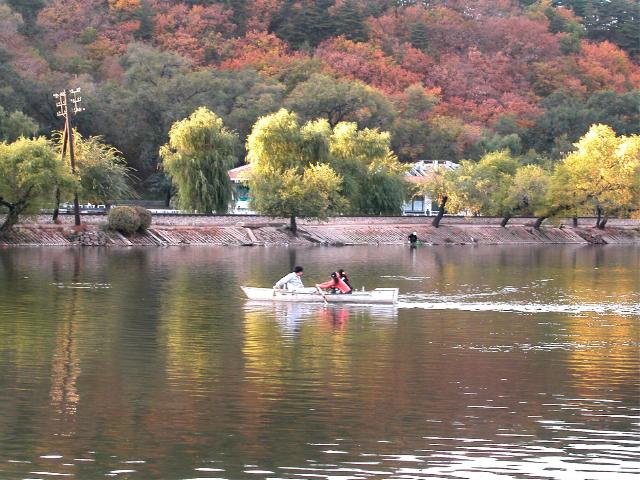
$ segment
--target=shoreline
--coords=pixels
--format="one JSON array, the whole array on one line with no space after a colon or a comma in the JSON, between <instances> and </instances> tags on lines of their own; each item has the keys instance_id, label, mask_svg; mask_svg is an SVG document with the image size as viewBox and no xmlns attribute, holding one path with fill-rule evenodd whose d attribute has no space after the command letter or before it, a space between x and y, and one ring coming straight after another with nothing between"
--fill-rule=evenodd
<instances>
[{"instance_id":1,"label":"shoreline","mask_svg":"<svg viewBox=\"0 0 640 480\"><path fill-rule=\"evenodd\" d=\"M240 246L319 245L339 246L348 245L408 245L407 235L413 231L417 232L421 246L440 245L597 244L615 244L640 245L640 220L611 220L603 231L594 227L595 219L586 218L580 219L579 227L568 226L572 219L562 219L558 226L543 225L539 230L533 228L534 218L515 218L505 227L499 226L499 219L488 217L445 217L439 228L431 226L432 217L334 217L325 222L302 219L298 220L298 236L292 236L286 220L257 216L155 216L151 227L144 233L138 233L128 236L104 229L105 217L101 215L83 215L83 224L78 227L73 226L73 216L63 216L60 224L52 224L49 216L31 217L32 223L20 223L7 238L0 238L0 246L106 246L110 247L151 246Z\"/></svg>"}]
</instances>

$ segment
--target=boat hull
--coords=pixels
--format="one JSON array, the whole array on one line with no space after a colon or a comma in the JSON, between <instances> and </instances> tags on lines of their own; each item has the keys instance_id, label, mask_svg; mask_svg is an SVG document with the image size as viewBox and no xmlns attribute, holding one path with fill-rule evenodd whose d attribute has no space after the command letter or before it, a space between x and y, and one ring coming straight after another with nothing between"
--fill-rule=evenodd
<instances>
[{"instance_id":1,"label":"boat hull","mask_svg":"<svg viewBox=\"0 0 640 480\"><path fill-rule=\"evenodd\" d=\"M293 302L316 303L322 303L326 301L327 303L352 304L393 304L397 303L398 295L398 288L379 288L368 291L359 291L348 294L326 294L299 292L283 290L275 290L271 288L247 287L242 285L242 289L248 299L262 301Z\"/></svg>"}]
</instances>

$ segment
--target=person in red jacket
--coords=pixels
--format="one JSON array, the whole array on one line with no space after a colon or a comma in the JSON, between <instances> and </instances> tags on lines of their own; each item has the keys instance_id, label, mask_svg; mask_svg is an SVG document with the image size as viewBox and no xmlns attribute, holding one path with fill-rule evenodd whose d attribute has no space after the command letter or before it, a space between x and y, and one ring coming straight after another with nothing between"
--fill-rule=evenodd
<instances>
[{"instance_id":1,"label":"person in red jacket","mask_svg":"<svg viewBox=\"0 0 640 480\"><path fill-rule=\"evenodd\" d=\"M320 284L316 284L316 287L320 289L326 289L331 291L331 293L337 293L338 291L341 293L350 293L351 289L340 277L337 272L331 272L331 279L326 282Z\"/></svg>"}]
</instances>

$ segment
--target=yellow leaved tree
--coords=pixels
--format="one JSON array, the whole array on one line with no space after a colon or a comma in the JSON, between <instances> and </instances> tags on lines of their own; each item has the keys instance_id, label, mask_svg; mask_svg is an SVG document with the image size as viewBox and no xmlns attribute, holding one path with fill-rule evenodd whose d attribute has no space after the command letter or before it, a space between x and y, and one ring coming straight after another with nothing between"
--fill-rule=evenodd
<instances>
[{"instance_id":1,"label":"yellow leaved tree","mask_svg":"<svg viewBox=\"0 0 640 480\"><path fill-rule=\"evenodd\" d=\"M556 208L560 208L560 204L572 203L576 210L595 209L598 217L596 227L604 228L610 216L627 216L640 209L640 135L617 136L611 127L600 124L592 126L586 134L575 144L576 150L567 155L556 169L554 176L554 185L552 189Z\"/></svg>"}]
</instances>

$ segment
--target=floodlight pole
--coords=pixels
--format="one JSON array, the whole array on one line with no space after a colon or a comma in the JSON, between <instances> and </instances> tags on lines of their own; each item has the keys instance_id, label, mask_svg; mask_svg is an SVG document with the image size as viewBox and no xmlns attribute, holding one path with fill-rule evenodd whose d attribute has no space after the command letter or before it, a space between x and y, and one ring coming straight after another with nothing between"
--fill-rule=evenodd
<instances>
[{"instance_id":1,"label":"floodlight pole","mask_svg":"<svg viewBox=\"0 0 640 480\"><path fill-rule=\"evenodd\" d=\"M71 118L68 107L68 100L72 105L71 111L74 115L84 110L79 105L81 101L80 92L80 88L65 90L53 95L56 100L56 107L58 107L56 114L59 117L64 117L65 123L63 137L62 154L63 160L66 153L67 145L69 150L71 169L73 174L76 174L75 163L75 156L73 130ZM80 212L77 189L74 193L74 207L75 225L80 226ZM71 96L68 98L68 93Z\"/></svg>"}]
</instances>

